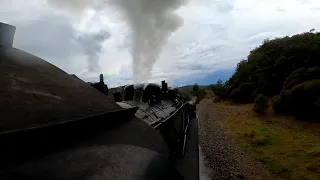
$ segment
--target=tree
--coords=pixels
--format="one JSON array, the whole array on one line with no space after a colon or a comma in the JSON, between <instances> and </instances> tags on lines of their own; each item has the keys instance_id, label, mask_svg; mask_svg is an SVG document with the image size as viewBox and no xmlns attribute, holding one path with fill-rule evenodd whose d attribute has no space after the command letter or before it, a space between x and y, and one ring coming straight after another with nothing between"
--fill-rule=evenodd
<instances>
[{"instance_id":1,"label":"tree","mask_svg":"<svg viewBox=\"0 0 320 180\"><path fill-rule=\"evenodd\" d=\"M216 84L221 86L222 84L222 80L220 79L216 82L218 83Z\"/></svg>"},{"instance_id":2,"label":"tree","mask_svg":"<svg viewBox=\"0 0 320 180\"><path fill-rule=\"evenodd\" d=\"M195 92L199 91L199 87L198 84L194 84L193 89L194 93Z\"/></svg>"},{"instance_id":3,"label":"tree","mask_svg":"<svg viewBox=\"0 0 320 180\"><path fill-rule=\"evenodd\" d=\"M318 84L320 79L320 33L315 31L315 29L311 29L310 31L289 37L284 37L264 40L262 44L251 51L246 59L239 62L235 72L229 80L220 88L218 84L214 88L216 94L224 94L228 97L237 102L241 102L245 103L256 102L259 93L268 98L274 97L271 100L272 106L276 113L284 113L302 117L311 117L320 116L317 112L320 112L319 105L319 96L316 92L320 92ZM227 92L225 93L223 87L227 87Z\"/></svg>"},{"instance_id":4,"label":"tree","mask_svg":"<svg viewBox=\"0 0 320 180\"><path fill-rule=\"evenodd\" d=\"M261 114L263 114L265 111L269 106L268 102L268 98L267 97L260 94L261 95L258 95L255 99L253 110L258 113Z\"/></svg>"}]
</instances>

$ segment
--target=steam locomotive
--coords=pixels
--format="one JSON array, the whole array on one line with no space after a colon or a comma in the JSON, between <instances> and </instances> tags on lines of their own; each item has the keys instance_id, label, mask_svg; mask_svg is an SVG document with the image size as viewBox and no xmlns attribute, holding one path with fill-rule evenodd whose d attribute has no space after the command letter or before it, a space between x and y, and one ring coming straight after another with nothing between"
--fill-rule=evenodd
<instances>
[{"instance_id":1,"label":"steam locomotive","mask_svg":"<svg viewBox=\"0 0 320 180\"><path fill-rule=\"evenodd\" d=\"M116 92L113 98L106 96L107 86L103 83L92 85L84 82L75 76L71 76L53 65L33 55L12 47L15 27L4 23L0 23L0 108L1 112L0 127L0 179L44 179L48 180L77 179L199 179L197 120L194 116L195 107L181 98L176 90L169 89L164 80L161 86L153 83L129 85L124 88L125 95L123 98Z\"/></svg>"}]
</instances>

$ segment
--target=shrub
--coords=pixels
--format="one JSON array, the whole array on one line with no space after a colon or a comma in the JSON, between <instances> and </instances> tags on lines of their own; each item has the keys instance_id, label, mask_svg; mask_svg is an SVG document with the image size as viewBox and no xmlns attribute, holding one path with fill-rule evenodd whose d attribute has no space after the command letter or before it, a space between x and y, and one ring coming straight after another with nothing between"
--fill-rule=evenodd
<instances>
[{"instance_id":1,"label":"shrub","mask_svg":"<svg viewBox=\"0 0 320 180\"><path fill-rule=\"evenodd\" d=\"M304 68L300 68L294 71L287 77L285 82L284 83L284 89L288 89L289 90L293 88L295 86L306 81L310 81L315 79L319 79L320 77L320 67L313 67L315 68L310 68L308 69Z\"/></svg>"},{"instance_id":2,"label":"shrub","mask_svg":"<svg viewBox=\"0 0 320 180\"><path fill-rule=\"evenodd\" d=\"M254 98L256 95L257 94L253 93L255 85L254 83L242 83L237 87L231 90L233 91L230 92L230 96L232 100L236 102L243 103L253 102Z\"/></svg>"},{"instance_id":3,"label":"shrub","mask_svg":"<svg viewBox=\"0 0 320 180\"><path fill-rule=\"evenodd\" d=\"M258 95L255 99L253 110L258 113L261 114L263 114L265 111L269 106L268 102L268 98L267 97L260 94L261 95Z\"/></svg>"},{"instance_id":4,"label":"shrub","mask_svg":"<svg viewBox=\"0 0 320 180\"><path fill-rule=\"evenodd\" d=\"M274 96L276 97L271 98L271 104L272 108L276 114L291 113L293 104L291 98L292 98L291 93L291 92L287 90L283 90L280 94L281 95Z\"/></svg>"},{"instance_id":5,"label":"shrub","mask_svg":"<svg viewBox=\"0 0 320 180\"><path fill-rule=\"evenodd\" d=\"M232 90L230 94L231 99L236 102L240 102L242 99L242 94L241 89L237 88L236 88Z\"/></svg>"},{"instance_id":6,"label":"shrub","mask_svg":"<svg viewBox=\"0 0 320 180\"><path fill-rule=\"evenodd\" d=\"M264 146L268 144L269 139L267 137L259 136L257 137L255 137L253 138L251 143L253 144L251 145L260 146Z\"/></svg>"},{"instance_id":7,"label":"shrub","mask_svg":"<svg viewBox=\"0 0 320 180\"><path fill-rule=\"evenodd\" d=\"M214 102L221 102L221 98L219 96L215 96L214 98Z\"/></svg>"},{"instance_id":8,"label":"shrub","mask_svg":"<svg viewBox=\"0 0 320 180\"><path fill-rule=\"evenodd\" d=\"M194 84L193 89L193 91L197 92L198 90L199 92L199 85L198 84Z\"/></svg>"},{"instance_id":9,"label":"shrub","mask_svg":"<svg viewBox=\"0 0 320 180\"><path fill-rule=\"evenodd\" d=\"M272 98L271 103L273 109L275 113L285 113L293 115L300 119L315 119L319 118L320 114L320 94L319 96L320 88L320 79L316 79L318 80L307 81L294 86L291 90L283 90L280 94Z\"/></svg>"},{"instance_id":10,"label":"shrub","mask_svg":"<svg viewBox=\"0 0 320 180\"><path fill-rule=\"evenodd\" d=\"M197 98L196 101L196 103L198 103L203 99L204 99L207 94L205 90L202 89L198 91L192 91L192 93L191 94Z\"/></svg>"},{"instance_id":11,"label":"shrub","mask_svg":"<svg viewBox=\"0 0 320 180\"><path fill-rule=\"evenodd\" d=\"M309 81L300 84L293 87L290 92L291 96L291 100L292 106L290 107L291 109L291 113L297 117L302 119L307 118L307 119L312 118L319 118L319 113L320 111L318 103L319 99L320 85L320 79Z\"/></svg>"},{"instance_id":12,"label":"shrub","mask_svg":"<svg viewBox=\"0 0 320 180\"><path fill-rule=\"evenodd\" d=\"M226 98L228 94L227 95L228 89L226 86L220 85L222 86L217 86L214 92L214 93L222 98Z\"/></svg>"},{"instance_id":13,"label":"shrub","mask_svg":"<svg viewBox=\"0 0 320 180\"><path fill-rule=\"evenodd\" d=\"M282 104L284 100L280 95L276 95L278 96L273 96L275 97L271 98L271 104L272 108L276 114L279 114L284 112L283 108L283 104Z\"/></svg>"}]
</instances>

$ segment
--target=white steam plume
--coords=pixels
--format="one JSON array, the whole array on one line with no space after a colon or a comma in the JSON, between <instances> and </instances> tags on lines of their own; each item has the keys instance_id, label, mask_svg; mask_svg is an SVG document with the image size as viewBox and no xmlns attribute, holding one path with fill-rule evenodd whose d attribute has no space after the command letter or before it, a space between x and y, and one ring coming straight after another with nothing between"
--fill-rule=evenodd
<instances>
[{"instance_id":1,"label":"white steam plume","mask_svg":"<svg viewBox=\"0 0 320 180\"><path fill-rule=\"evenodd\" d=\"M70 10L74 13L78 13L84 10L85 9L92 8L100 2L102 0L47 0L47 2L56 6L60 8L67 9L65 10Z\"/></svg>"},{"instance_id":2,"label":"white steam plume","mask_svg":"<svg viewBox=\"0 0 320 180\"><path fill-rule=\"evenodd\" d=\"M133 62L133 68L134 82L145 82L150 78L153 67L160 54L162 49L170 35L178 29L183 23L183 19L173 12L178 8L184 4L187 0L111 0L111 2L119 8L123 13L125 15L126 19L132 30L132 47L131 51Z\"/></svg>"},{"instance_id":3,"label":"white steam plume","mask_svg":"<svg viewBox=\"0 0 320 180\"><path fill-rule=\"evenodd\" d=\"M102 4L115 6L119 10L121 11L132 31L132 45L131 49L134 80L135 83L145 82L150 78L153 67L159 57L163 47L166 43L169 36L179 28L183 23L183 19L178 15L174 11L186 3L189 0L46 0L63 8L69 9L73 11L81 11L87 8L91 8L102 2Z\"/></svg>"}]
</instances>

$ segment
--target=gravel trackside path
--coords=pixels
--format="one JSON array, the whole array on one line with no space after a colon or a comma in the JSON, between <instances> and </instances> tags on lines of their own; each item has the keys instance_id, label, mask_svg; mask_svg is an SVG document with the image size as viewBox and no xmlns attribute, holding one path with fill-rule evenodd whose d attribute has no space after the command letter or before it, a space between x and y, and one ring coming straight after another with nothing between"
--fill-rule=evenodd
<instances>
[{"instance_id":1,"label":"gravel trackside path","mask_svg":"<svg viewBox=\"0 0 320 180\"><path fill-rule=\"evenodd\" d=\"M245 152L234 144L232 139L227 130L221 124L224 119L222 114L228 112L222 112L215 110L213 100L211 99L204 99L198 104L197 109L197 116L199 120L199 144L202 150L204 156L204 160L207 168L211 169L210 178L215 180L238 179L249 179L255 180L259 179L263 180L276 179L263 165L252 158L249 154Z\"/></svg>"}]
</instances>

